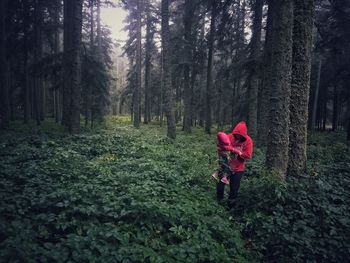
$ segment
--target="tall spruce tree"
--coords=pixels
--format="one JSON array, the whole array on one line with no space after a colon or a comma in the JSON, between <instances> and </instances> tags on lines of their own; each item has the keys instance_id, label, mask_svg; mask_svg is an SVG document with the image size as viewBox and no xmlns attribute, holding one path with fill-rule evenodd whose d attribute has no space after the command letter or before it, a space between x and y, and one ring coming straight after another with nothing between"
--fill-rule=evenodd
<instances>
[{"instance_id":1,"label":"tall spruce tree","mask_svg":"<svg viewBox=\"0 0 350 263\"><path fill-rule=\"evenodd\" d=\"M64 5L64 50L63 63L64 85L64 95L63 99L64 103L63 123L68 130L73 133L80 133L80 109L81 87L81 64L80 51L81 45L82 23L82 0L65 0Z\"/></svg>"},{"instance_id":2,"label":"tall spruce tree","mask_svg":"<svg viewBox=\"0 0 350 263\"><path fill-rule=\"evenodd\" d=\"M211 105L212 101L211 98L212 94L213 78L213 63L214 41L216 28L215 25L217 10L217 5L216 1L210 1L211 18L209 35L208 44L208 49L207 72L206 94L206 98L205 125L205 132L209 134L210 134L211 130L212 122L212 114Z\"/></svg>"},{"instance_id":3,"label":"tall spruce tree","mask_svg":"<svg viewBox=\"0 0 350 263\"><path fill-rule=\"evenodd\" d=\"M289 176L297 176L303 174L306 169L306 151L307 133L308 105L311 67L312 45L313 22L314 6L314 0L295 0L294 5L293 45L292 76L291 90L290 113L289 144L289 150L288 173Z\"/></svg>"},{"instance_id":4,"label":"tall spruce tree","mask_svg":"<svg viewBox=\"0 0 350 263\"><path fill-rule=\"evenodd\" d=\"M250 136L255 140L257 136L257 126L258 104L258 95L260 75L260 60L261 38L262 22L263 0L254 0L253 3L253 17L252 36L250 44L250 62L252 63L251 68L248 79L249 83L248 84L248 127Z\"/></svg>"},{"instance_id":5,"label":"tall spruce tree","mask_svg":"<svg viewBox=\"0 0 350 263\"><path fill-rule=\"evenodd\" d=\"M273 6L272 10L273 22L272 28L273 34L271 63L272 69L270 75L271 91L268 105L270 109L269 112L268 132L267 143L266 166L278 176L282 178L286 176L288 160L289 132L289 119L290 93L292 62L292 40L293 18L293 2L289 0L270 0L269 7Z\"/></svg>"},{"instance_id":6,"label":"tall spruce tree","mask_svg":"<svg viewBox=\"0 0 350 263\"><path fill-rule=\"evenodd\" d=\"M175 122L174 105L174 101L171 82L171 74L170 53L171 55L170 46L170 42L169 19L169 0L161 0L161 33L162 41L163 63L163 77L164 99L164 109L167 120L167 136L172 139L176 139L176 129Z\"/></svg>"},{"instance_id":7,"label":"tall spruce tree","mask_svg":"<svg viewBox=\"0 0 350 263\"><path fill-rule=\"evenodd\" d=\"M5 129L9 127L9 95L7 79L8 66L7 65L7 53L6 49L7 49L6 41L7 37L6 30L6 18L7 4L7 0L2 0L0 4L0 93L1 97L0 102L0 106L1 128Z\"/></svg>"}]
</instances>

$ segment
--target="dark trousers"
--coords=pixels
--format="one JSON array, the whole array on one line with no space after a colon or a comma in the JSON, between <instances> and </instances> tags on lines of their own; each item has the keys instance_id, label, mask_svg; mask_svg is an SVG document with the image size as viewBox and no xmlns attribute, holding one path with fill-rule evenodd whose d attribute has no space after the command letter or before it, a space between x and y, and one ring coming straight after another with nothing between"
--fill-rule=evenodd
<instances>
[{"instance_id":1,"label":"dark trousers","mask_svg":"<svg viewBox=\"0 0 350 263\"><path fill-rule=\"evenodd\" d=\"M230 189L229 198L228 198L230 202L234 202L237 197L241 179L243 175L243 172L238 172L234 173L231 173L230 178ZM217 197L220 201L221 200L224 198L224 190L225 184L220 181L217 184Z\"/></svg>"}]
</instances>

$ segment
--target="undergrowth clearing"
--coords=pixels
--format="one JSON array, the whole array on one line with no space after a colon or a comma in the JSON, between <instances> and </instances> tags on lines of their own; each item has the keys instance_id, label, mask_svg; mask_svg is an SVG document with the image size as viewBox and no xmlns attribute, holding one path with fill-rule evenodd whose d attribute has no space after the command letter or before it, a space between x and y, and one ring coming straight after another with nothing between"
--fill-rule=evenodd
<instances>
[{"instance_id":1,"label":"undergrowth clearing","mask_svg":"<svg viewBox=\"0 0 350 263\"><path fill-rule=\"evenodd\" d=\"M134 129L126 117L111 118L103 127L93 131L85 131L79 135L68 135L50 121L45 122L42 128L29 131L29 126L16 125L15 130L0 134L0 257L5 261L51 262L84 261L111 262L233 262L275 261L284 262L338 262L350 255L349 246L349 210L350 160L348 147L341 142L328 146L322 144L325 136L319 135L310 138L309 155L309 177L289 180L285 183L280 183L263 170L264 153L259 149L255 149L254 158L248 164L246 177L242 181L237 209L232 213L217 203L215 197L215 185L209 175L216 167L215 136L206 135L198 128L190 136L179 131L176 141L165 139L164 130L155 125L143 126L138 130Z\"/></svg>"}]
</instances>

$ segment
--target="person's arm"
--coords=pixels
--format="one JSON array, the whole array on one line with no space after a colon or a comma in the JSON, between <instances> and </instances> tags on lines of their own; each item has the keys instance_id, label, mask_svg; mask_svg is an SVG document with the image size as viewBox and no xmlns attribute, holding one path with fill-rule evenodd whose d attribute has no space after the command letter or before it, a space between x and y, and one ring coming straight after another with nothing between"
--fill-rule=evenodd
<instances>
[{"instance_id":1,"label":"person's arm","mask_svg":"<svg viewBox=\"0 0 350 263\"><path fill-rule=\"evenodd\" d=\"M234 149L234 152L237 153L240 158L245 159L251 159L252 157L253 144L251 140L248 140L244 143L243 150L241 151L237 149Z\"/></svg>"}]
</instances>

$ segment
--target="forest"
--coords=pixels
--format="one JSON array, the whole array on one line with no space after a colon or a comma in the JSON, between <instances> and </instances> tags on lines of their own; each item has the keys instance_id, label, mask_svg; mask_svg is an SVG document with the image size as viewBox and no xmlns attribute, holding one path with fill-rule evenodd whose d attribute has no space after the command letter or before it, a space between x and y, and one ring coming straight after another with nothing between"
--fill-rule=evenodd
<instances>
[{"instance_id":1,"label":"forest","mask_svg":"<svg viewBox=\"0 0 350 263\"><path fill-rule=\"evenodd\" d=\"M300 262L349 262L350 254L350 58L350 1L346 0L0 0L0 262ZM228 171L224 169L219 134L228 134L229 146L226 154ZM123 31L117 31L106 22L105 10L114 13L112 23L122 24ZM229 176L228 186L224 190L223 176ZM218 190L222 185L224 199L219 199ZM244 132L236 132L239 125L244 125ZM216 171L219 177L215 182L212 177Z\"/></svg>"}]
</instances>

